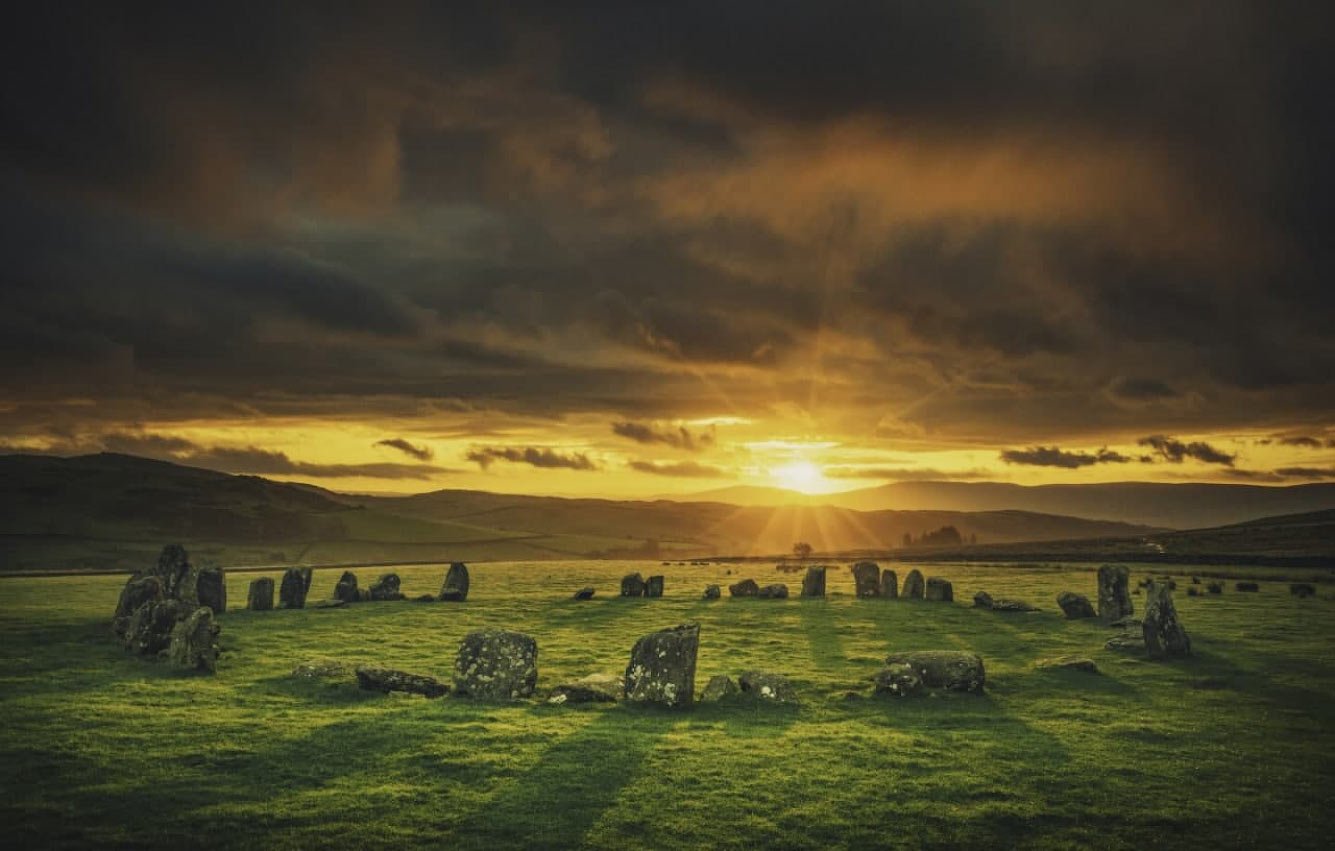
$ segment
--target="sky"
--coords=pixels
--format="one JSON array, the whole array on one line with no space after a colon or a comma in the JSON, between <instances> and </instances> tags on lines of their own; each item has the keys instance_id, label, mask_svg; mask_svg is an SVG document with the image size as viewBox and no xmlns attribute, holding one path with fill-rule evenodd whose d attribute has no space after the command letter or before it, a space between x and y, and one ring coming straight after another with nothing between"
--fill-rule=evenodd
<instances>
[{"instance_id":1,"label":"sky","mask_svg":"<svg viewBox=\"0 0 1335 851\"><path fill-rule=\"evenodd\" d=\"M399 493L445 488L636 497L754 484L829 491L926 478L1018 482L1209 481L1280 485L1335 479L1335 336L1332 39L1315 3L828 2L490 2L343 4L47 4L0 34L0 452L123 452L346 490Z\"/></svg>"}]
</instances>

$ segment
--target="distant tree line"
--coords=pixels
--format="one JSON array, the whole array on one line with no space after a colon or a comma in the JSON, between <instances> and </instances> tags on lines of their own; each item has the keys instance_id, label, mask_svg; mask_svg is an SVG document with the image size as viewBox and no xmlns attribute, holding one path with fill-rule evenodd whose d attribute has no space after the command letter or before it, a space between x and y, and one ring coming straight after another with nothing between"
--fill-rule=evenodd
<instances>
[{"instance_id":1,"label":"distant tree line","mask_svg":"<svg viewBox=\"0 0 1335 851\"><path fill-rule=\"evenodd\" d=\"M947 525L930 532L925 531L916 537L911 532L905 532L902 539L903 546L941 546L960 545L965 542L964 537L954 525ZM977 543L977 534L970 534L969 543L973 544Z\"/></svg>"}]
</instances>

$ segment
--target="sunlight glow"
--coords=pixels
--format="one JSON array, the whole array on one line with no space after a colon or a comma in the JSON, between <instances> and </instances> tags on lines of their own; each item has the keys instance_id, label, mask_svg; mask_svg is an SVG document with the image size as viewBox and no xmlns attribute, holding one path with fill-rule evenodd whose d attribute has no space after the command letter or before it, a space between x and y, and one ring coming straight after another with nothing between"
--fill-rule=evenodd
<instances>
[{"instance_id":1,"label":"sunlight glow","mask_svg":"<svg viewBox=\"0 0 1335 851\"><path fill-rule=\"evenodd\" d=\"M816 493L828 489L831 484L824 476L820 467L809 461L796 461L785 465L772 468L770 472L771 476L783 487L806 493Z\"/></svg>"}]
</instances>

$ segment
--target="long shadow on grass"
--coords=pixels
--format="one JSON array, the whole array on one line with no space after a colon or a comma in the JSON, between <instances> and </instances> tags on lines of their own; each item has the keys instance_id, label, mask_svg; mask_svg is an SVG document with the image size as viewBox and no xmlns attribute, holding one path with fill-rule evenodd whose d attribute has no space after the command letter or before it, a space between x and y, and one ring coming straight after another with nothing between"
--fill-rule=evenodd
<instances>
[{"instance_id":1,"label":"long shadow on grass","mask_svg":"<svg viewBox=\"0 0 1335 851\"><path fill-rule=\"evenodd\" d=\"M800 598L796 601L804 633L810 649L811 656L819 669L827 671L842 670L846 665L843 653L843 643L836 620L838 614L828 600L819 598Z\"/></svg>"}]
</instances>

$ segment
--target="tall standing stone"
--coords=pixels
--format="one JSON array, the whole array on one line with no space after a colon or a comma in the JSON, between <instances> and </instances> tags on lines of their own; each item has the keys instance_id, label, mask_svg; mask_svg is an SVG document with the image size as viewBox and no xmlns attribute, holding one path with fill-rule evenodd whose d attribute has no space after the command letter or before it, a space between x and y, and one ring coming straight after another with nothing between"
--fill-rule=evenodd
<instances>
[{"instance_id":1,"label":"tall standing stone","mask_svg":"<svg viewBox=\"0 0 1335 851\"><path fill-rule=\"evenodd\" d=\"M879 584L879 596L888 599L897 599L899 595L898 581L896 572L892 569L886 569L881 572Z\"/></svg>"},{"instance_id":2,"label":"tall standing stone","mask_svg":"<svg viewBox=\"0 0 1335 851\"><path fill-rule=\"evenodd\" d=\"M645 582L644 589L644 597L662 597L664 588L664 577L660 575L649 576Z\"/></svg>"},{"instance_id":3,"label":"tall standing stone","mask_svg":"<svg viewBox=\"0 0 1335 851\"><path fill-rule=\"evenodd\" d=\"M195 575L195 599L199 606L207 607L217 614L225 613L227 607L225 573L221 567L212 566L199 569Z\"/></svg>"},{"instance_id":4,"label":"tall standing stone","mask_svg":"<svg viewBox=\"0 0 1335 851\"><path fill-rule=\"evenodd\" d=\"M272 578L262 577L252 581L249 586L247 602L247 609L257 611L265 611L272 610L274 602L274 582Z\"/></svg>"},{"instance_id":5,"label":"tall standing stone","mask_svg":"<svg viewBox=\"0 0 1335 851\"><path fill-rule=\"evenodd\" d=\"M450 565L443 583L438 599L442 601L453 602L464 602L467 598L470 586L470 576L466 564L458 561Z\"/></svg>"},{"instance_id":6,"label":"tall standing stone","mask_svg":"<svg viewBox=\"0 0 1335 851\"><path fill-rule=\"evenodd\" d=\"M461 642L456 659L454 675L454 693L459 696L488 700L508 700L528 697L532 695L537 679L537 641L524 633L495 629L485 629L467 634Z\"/></svg>"},{"instance_id":7,"label":"tall standing stone","mask_svg":"<svg viewBox=\"0 0 1335 851\"><path fill-rule=\"evenodd\" d=\"M827 568L823 566L808 567L802 583L801 596L806 597L824 597L826 592L826 574Z\"/></svg>"},{"instance_id":8,"label":"tall standing stone","mask_svg":"<svg viewBox=\"0 0 1335 851\"><path fill-rule=\"evenodd\" d=\"M288 568L283 575L279 591L279 607L283 609L304 609L307 585L301 570L294 568Z\"/></svg>"},{"instance_id":9,"label":"tall standing stone","mask_svg":"<svg viewBox=\"0 0 1335 851\"><path fill-rule=\"evenodd\" d=\"M670 707L690 706L694 699L694 681L699 642L699 624L689 623L641 637L633 647L625 677L625 697L630 701L659 704Z\"/></svg>"},{"instance_id":10,"label":"tall standing stone","mask_svg":"<svg viewBox=\"0 0 1335 851\"><path fill-rule=\"evenodd\" d=\"M916 568L911 570L906 576L903 584L902 593L903 597L909 599L923 599L925 588L923 574Z\"/></svg>"},{"instance_id":11,"label":"tall standing stone","mask_svg":"<svg viewBox=\"0 0 1335 851\"><path fill-rule=\"evenodd\" d=\"M953 602L953 584L946 580L937 577L933 577L926 580L925 599L929 601L948 602Z\"/></svg>"},{"instance_id":12,"label":"tall standing stone","mask_svg":"<svg viewBox=\"0 0 1335 851\"><path fill-rule=\"evenodd\" d=\"M1124 565L1105 564L1098 569L1098 617L1105 622L1118 621L1135 613L1129 592L1129 569Z\"/></svg>"},{"instance_id":13,"label":"tall standing stone","mask_svg":"<svg viewBox=\"0 0 1335 851\"><path fill-rule=\"evenodd\" d=\"M851 568L855 584L855 595L860 598L879 597L880 570L879 565L873 562L857 562Z\"/></svg>"},{"instance_id":14,"label":"tall standing stone","mask_svg":"<svg viewBox=\"0 0 1335 851\"><path fill-rule=\"evenodd\" d=\"M644 595L645 591L645 583L641 574L637 572L636 573L625 575L621 581L621 586L620 595L623 597L640 597Z\"/></svg>"},{"instance_id":15,"label":"tall standing stone","mask_svg":"<svg viewBox=\"0 0 1335 851\"><path fill-rule=\"evenodd\" d=\"M1190 639L1179 621L1172 597L1172 587L1165 583L1153 582L1146 589L1146 606L1142 626L1146 650L1151 657L1190 655Z\"/></svg>"}]
</instances>

